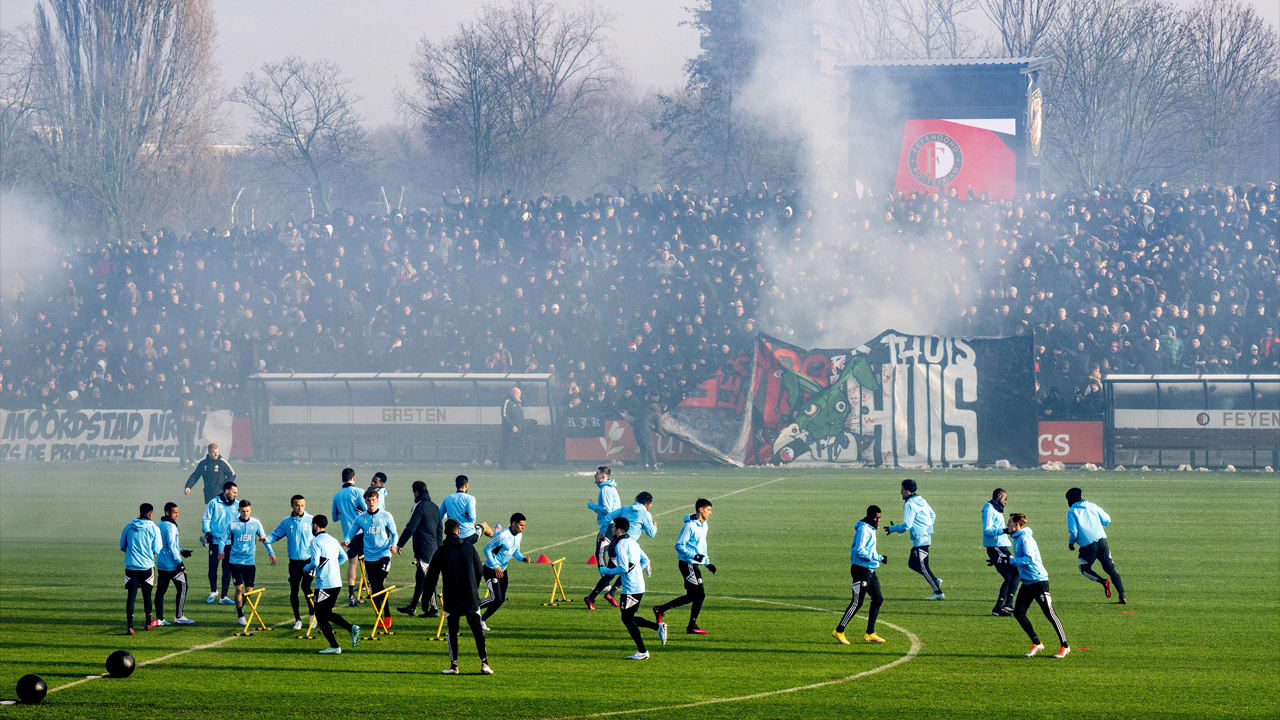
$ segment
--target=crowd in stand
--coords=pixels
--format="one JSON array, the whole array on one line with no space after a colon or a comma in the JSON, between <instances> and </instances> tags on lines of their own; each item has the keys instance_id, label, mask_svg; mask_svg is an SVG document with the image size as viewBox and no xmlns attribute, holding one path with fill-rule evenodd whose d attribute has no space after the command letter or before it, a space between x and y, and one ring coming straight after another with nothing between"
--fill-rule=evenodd
<instances>
[{"instance_id":1,"label":"crowd in stand","mask_svg":"<svg viewBox=\"0 0 1280 720\"><path fill-rule=\"evenodd\" d=\"M84 242L62 253L58 266L6 288L0 343L0 406L11 408L94 407L171 407L188 390L203 407L243 409L247 375L259 371L555 372L574 407L602 411L641 403L642 387L672 399L760 331L803 345L827 336L832 317L885 305L919 311L919 325L896 330L974 335L1035 334L1041 409L1055 414L1100 412L1100 372L1276 372L1280 367L1280 255L1275 184L1240 188L1099 190L990 202L956 196L817 197L750 187L733 194L661 190L627 197L443 199L439 207L364 217L336 210L330 218L182 234L153 230L125 242ZM912 267L933 267L947 282L894 283ZM870 327L846 344L857 345L885 327Z\"/></svg>"}]
</instances>

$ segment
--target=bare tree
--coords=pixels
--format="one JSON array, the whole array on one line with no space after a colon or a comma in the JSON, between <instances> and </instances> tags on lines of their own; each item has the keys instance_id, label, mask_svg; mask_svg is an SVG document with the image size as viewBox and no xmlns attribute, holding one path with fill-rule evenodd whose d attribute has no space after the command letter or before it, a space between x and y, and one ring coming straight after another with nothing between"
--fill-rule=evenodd
<instances>
[{"instance_id":1,"label":"bare tree","mask_svg":"<svg viewBox=\"0 0 1280 720\"><path fill-rule=\"evenodd\" d=\"M260 75L248 72L230 97L231 101L247 107L257 126L249 136L249 142L288 169L312 189L313 196L327 214L331 208L327 179L334 170L354 166L363 160L368 150L368 140L355 106L361 100L348 89L351 80L342 77L340 66L326 60L308 62L296 57L288 57L279 62L263 64Z\"/></svg>"},{"instance_id":2,"label":"bare tree","mask_svg":"<svg viewBox=\"0 0 1280 720\"><path fill-rule=\"evenodd\" d=\"M1064 3L1064 0L978 0L979 7L999 32L1004 54L1011 57L1030 57L1039 52L1046 36Z\"/></svg>"},{"instance_id":3,"label":"bare tree","mask_svg":"<svg viewBox=\"0 0 1280 720\"><path fill-rule=\"evenodd\" d=\"M1278 113L1276 91L1280 47L1275 30L1251 7L1237 0L1202 0L1188 15L1191 98L1193 102L1199 145L1196 149L1197 171L1201 178L1210 182L1230 182L1236 179L1231 169L1249 163L1248 159L1268 144L1266 119ZM1275 168L1278 162L1272 157L1271 168Z\"/></svg>"},{"instance_id":4,"label":"bare tree","mask_svg":"<svg viewBox=\"0 0 1280 720\"><path fill-rule=\"evenodd\" d=\"M1062 11L1064 20L1051 30L1046 47L1055 62L1048 76L1046 122L1047 152L1056 169L1071 186L1088 187L1102 182L1135 183L1170 179L1185 171L1189 159L1179 146L1180 138L1188 131L1188 102L1185 82L1188 75L1188 33L1177 10L1157 0L1068 0Z\"/></svg>"},{"instance_id":5,"label":"bare tree","mask_svg":"<svg viewBox=\"0 0 1280 720\"><path fill-rule=\"evenodd\" d=\"M36 5L34 82L45 179L67 207L78 210L118 235L129 229L143 206L158 196L157 187L190 169L192 155L203 151L210 131L212 87L211 60L215 24L206 0L42 0Z\"/></svg>"},{"instance_id":6,"label":"bare tree","mask_svg":"<svg viewBox=\"0 0 1280 720\"><path fill-rule=\"evenodd\" d=\"M977 0L893 0L888 11L899 27L895 34L902 45L902 51L909 55L917 55L929 58L952 58L964 56L976 40L976 36L964 27L961 17L975 9Z\"/></svg>"},{"instance_id":7,"label":"bare tree","mask_svg":"<svg viewBox=\"0 0 1280 720\"><path fill-rule=\"evenodd\" d=\"M0 30L0 187L11 187L26 164L20 158L23 146L29 145L32 129L31 121L35 108L33 68L34 56L33 39L29 28L22 28L16 31Z\"/></svg>"},{"instance_id":8,"label":"bare tree","mask_svg":"<svg viewBox=\"0 0 1280 720\"><path fill-rule=\"evenodd\" d=\"M506 148L504 173L513 188L536 189L564 169L586 127L582 122L594 98L610 88L615 80L615 63L607 53L604 35L610 18L591 4L568 10L547 0L517 0L506 8L490 8L482 19L494 45L502 51L496 69L498 86L506 99L502 129Z\"/></svg>"},{"instance_id":9,"label":"bare tree","mask_svg":"<svg viewBox=\"0 0 1280 720\"><path fill-rule=\"evenodd\" d=\"M415 87L412 92L399 91L399 98L406 109L423 123L428 135L450 139L445 145L466 148L473 192L484 195L489 176L497 164L500 145L500 127L505 111L506 100L498 79L499 49L478 22L460 24L456 33L442 43L435 43L424 37L420 40L411 64Z\"/></svg>"}]
</instances>

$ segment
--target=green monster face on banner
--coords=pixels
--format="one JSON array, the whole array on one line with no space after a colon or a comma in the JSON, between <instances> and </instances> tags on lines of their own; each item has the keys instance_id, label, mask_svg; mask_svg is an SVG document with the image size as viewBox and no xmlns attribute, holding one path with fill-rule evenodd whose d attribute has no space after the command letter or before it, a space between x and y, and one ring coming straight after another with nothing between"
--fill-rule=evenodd
<instances>
[{"instance_id":1,"label":"green monster face on banner","mask_svg":"<svg viewBox=\"0 0 1280 720\"><path fill-rule=\"evenodd\" d=\"M844 439L843 447L847 447L848 441L844 437L846 425L852 409L848 400L848 381L855 378L866 390L879 391L880 385L864 355L850 355L841 373L832 384L824 388L808 378L792 370L785 371L783 386L791 393L796 389L816 394L792 406L796 408L790 426L782 431L774 444L774 462L791 462L805 452L817 452L820 446L830 444L833 440Z\"/></svg>"}]
</instances>

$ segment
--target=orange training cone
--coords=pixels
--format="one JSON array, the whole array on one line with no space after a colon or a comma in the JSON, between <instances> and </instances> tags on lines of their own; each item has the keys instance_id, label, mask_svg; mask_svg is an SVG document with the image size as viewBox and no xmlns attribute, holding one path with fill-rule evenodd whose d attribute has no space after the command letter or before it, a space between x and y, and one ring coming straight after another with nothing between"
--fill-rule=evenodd
<instances>
[{"instance_id":1,"label":"orange training cone","mask_svg":"<svg viewBox=\"0 0 1280 720\"><path fill-rule=\"evenodd\" d=\"M546 554L541 554L535 561L536 564L552 564Z\"/></svg>"},{"instance_id":2,"label":"orange training cone","mask_svg":"<svg viewBox=\"0 0 1280 720\"><path fill-rule=\"evenodd\" d=\"M597 559L596 558L594 554L589 557L589 558L586 564L591 565L598 565Z\"/></svg>"}]
</instances>

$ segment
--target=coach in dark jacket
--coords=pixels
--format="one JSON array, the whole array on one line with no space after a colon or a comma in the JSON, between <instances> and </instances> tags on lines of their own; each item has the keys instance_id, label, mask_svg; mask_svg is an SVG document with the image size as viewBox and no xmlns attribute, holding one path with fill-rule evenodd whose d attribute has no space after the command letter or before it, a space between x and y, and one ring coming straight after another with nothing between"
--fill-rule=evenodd
<instances>
[{"instance_id":1,"label":"coach in dark jacket","mask_svg":"<svg viewBox=\"0 0 1280 720\"><path fill-rule=\"evenodd\" d=\"M427 571L430 561L442 541L439 507L431 500L426 484L421 481L415 481L412 486L415 502L411 515L396 545L402 548L412 538L416 569L416 580L413 596L407 606L398 608L399 612L413 616L425 589ZM438 617L438 611L435 594L431 593L422 602L426 617Z\"/></svg>"},{"instance_id":2,"label":"coach in dark jacket","mask_svg":"<svg viewBox=\"0 0 1280 720\"><path fill-rule=\"evenodd\" d=\"M451 666L445 673L457 674L457 642L461 616L465 615L475 640L482 665L482 671L489 675L482 622L478 611L480 604L478 589L482 576L482 563L474 546L459 540L459 523L450 517L445 523L445 541L437 550L429 563L426 583L429 595L434 595L437 581L443 577L443 605L447 618Z\"/></svg>"},{"instance_id":3,"label":"coach in dark jacket","mask_svg":"<svg viewBox=\"0 0 1280 720\"><path fill-rule=\"evenodd\" d=\"M220 457L219 446L215 443L209 443L208 448L208 454L196 467L186 481L184 493L188 495L198 480L203 480L203 492L205 505L222 492L225 483L236 479L236 474L232 466L224 459Z\"/></svg>"}]
</instances>

